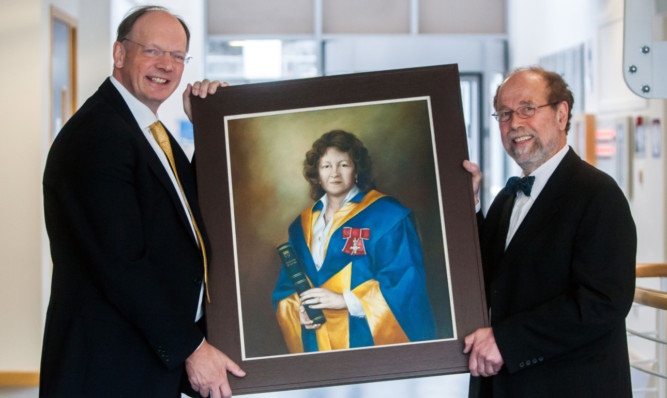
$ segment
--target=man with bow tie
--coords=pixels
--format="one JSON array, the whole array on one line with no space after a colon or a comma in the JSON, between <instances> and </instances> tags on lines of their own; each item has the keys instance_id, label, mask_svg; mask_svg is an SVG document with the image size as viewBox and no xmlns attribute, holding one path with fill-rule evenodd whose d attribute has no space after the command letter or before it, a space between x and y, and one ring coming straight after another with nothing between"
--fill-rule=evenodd
<instances>
[{"instance_id":1,"label":"man with bow tie","mask_svg":"<svg viewBox=\"0 0 667 398\"><path fill-rule=\"evenodd\" d=\"M498 194L484 219L478 212L480 223L479 233L491 327L479 329L465 338L465 353L470 353L471 394L483 397L631 397L631 389L625 319L633 301L635 276L636 230L626 198L612 178L583 161L566 145L573 101L572 93L558 74L534 67L515 71L497 89L494 104L505 150L522 169L522 176L511 178L506 188ZM476 197L482 176L478 166L465 160L463 167L472 174Z\"/></svg>"}]
</instances>

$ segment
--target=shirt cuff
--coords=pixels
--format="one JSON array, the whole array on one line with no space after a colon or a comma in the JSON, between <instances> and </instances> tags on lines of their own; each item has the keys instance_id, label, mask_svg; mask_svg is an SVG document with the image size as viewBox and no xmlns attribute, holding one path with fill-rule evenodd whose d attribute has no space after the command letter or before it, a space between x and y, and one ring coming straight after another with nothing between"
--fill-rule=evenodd
<instances>
[{"instance_id":1,"label":"shirt cuff","mask_svg":"<svg viewBox=\"0 0 667 398\"><path fill-rule=\"evenodd\" d=\"M201 342L197 348L196 347L195 351L199 350L205 341L207 339L203 338Z\"/></svg>"},{"instance_id":2,"label":"shirt cuff","mask_svg":"<svg viewBox=\"0 0 667 398\"><path fill-rule=\"evenodd\" d=\"M365 313L360 299L350 291L344 291L343 294L348 310L349 314L353 316L361 318L365 318Z\"/></svg>"}]
</instances>

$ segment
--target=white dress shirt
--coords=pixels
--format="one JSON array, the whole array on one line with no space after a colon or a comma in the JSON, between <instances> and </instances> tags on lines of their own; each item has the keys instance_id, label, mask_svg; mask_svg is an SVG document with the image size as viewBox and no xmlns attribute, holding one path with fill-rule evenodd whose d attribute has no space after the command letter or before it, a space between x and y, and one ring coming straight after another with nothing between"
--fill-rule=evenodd
<instances>
[{"instance_id":1,"label":"white dress shirt","mask_svg":"<svg viewBox=\"0 0 667 398\"><path fill-rule=\"evenodd\" d=\"M324 254L327 238L333 223L333 219L325 220L325 215L328 205L328 195L324 194L320 200L322 203L322 209L315 223L313 230L312 256L318 272L323 264L324 258ZM361 317L365 317L365 313L361 302L354 294L349 291L344 291L343 296L346 302L350 315ZM355 185L348 193L341 204L341 208L347 204L350 200L360 192L359 188Z\"/></svg>"},{"instance_id":2,"label":"white dress shirt","mask_svg":"<svg viewBox=\"0 0 667 398\"><path fill-rule=\"evenodd\" d=\"M551 176L569 150L569 146L566 145L532 173L529 175L535 177L530 196L526 196L522 191L518 192L511 215L510 222L505 247L506 249L511 240L535 201L545 186ZM522 177L526 176L522 174Z\"/></svg>"}]
</instances>

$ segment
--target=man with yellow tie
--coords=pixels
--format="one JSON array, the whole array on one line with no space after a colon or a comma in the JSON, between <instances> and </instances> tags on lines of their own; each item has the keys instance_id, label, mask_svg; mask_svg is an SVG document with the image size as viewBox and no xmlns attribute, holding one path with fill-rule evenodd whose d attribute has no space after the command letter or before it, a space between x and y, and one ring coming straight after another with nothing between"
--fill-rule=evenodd
<instances>
[{"instance_id":1,"label":"man with yellow tie","mask_svg":"<svg viewBox=\"0 0 667 398\"><path fill-rule=\"evenodd\" d=\"M52 145L47 162L43 180L46 224L51 246L53 277L43 345L40 387L40 397L179 397L182 391L214 397L231 396L227 372L242 377L245 373L223 353L207 343L204 334L203 306L208 297L206 281L206 238L196 196L195 176L186 155L157 119L157 109L177 88L188 56L189 32L184 22L161 7L147 6L136 9L121 22L113 49L114 70L112 74L65 125ZM183 97L186 112L190 118L190 95L205 96L216 91L220 83L205 80L188 86Z\"/></svg>"}]
</instances>

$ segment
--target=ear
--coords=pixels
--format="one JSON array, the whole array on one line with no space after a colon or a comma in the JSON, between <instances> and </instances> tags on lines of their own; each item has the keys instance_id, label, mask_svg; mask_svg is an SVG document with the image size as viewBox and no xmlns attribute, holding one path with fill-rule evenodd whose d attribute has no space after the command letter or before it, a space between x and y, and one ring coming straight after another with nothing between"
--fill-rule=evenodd
<instances>
[{"instance_id":1,"label":"ear","mask_svg":"<svg viewBox=\"0 0 667 398\"><path fill-rule=\"evenodd\" d=\"M122 68L124 63L124 61L126 54L126 49L124 45L120 42L116 41L113 46L113 55L114 67L117 68Z\"/></svg>"},{"instance_id":2,"label":"ear","mask_svg":"<svg viewBox=\"0 0 667 398\"><path fill-rule=\"evenodd\" d=\"M565 101L561 101L557 106L557 120L560 130L564 131L567 124L569 112L569 107L567 102Z\"/></svg>"}]
</instances>

